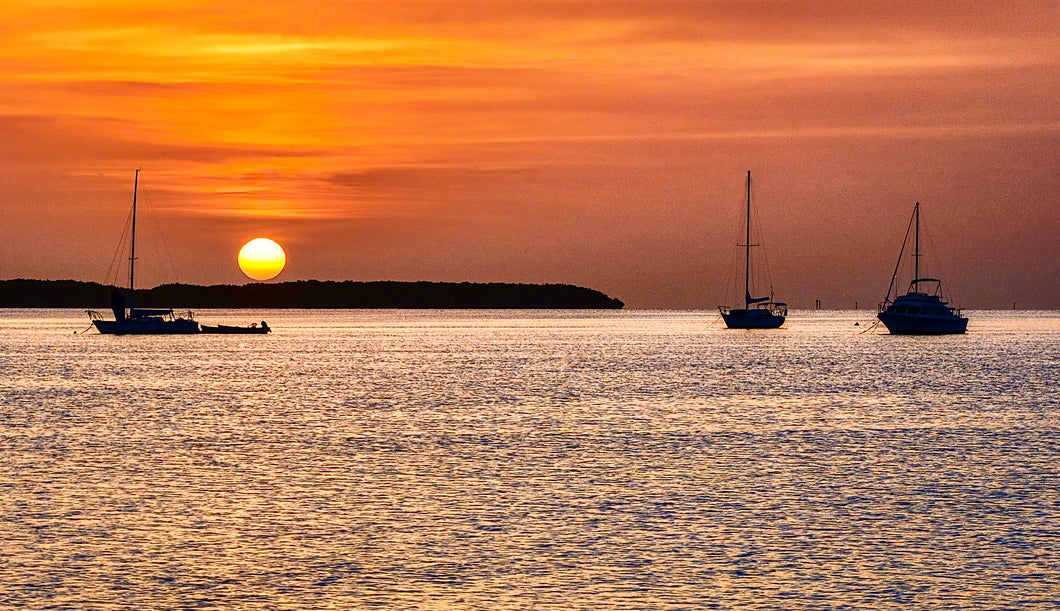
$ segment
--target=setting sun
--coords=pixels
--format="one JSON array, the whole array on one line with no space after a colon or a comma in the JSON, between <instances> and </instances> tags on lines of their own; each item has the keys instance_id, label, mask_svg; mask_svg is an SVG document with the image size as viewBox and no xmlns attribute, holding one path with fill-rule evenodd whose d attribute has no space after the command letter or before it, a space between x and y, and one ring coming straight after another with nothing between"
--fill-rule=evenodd
<instances>
[{"instance_id":1,"label":"setting sun","mask_svg":"<svg viewBox=\"0 0 1060 611\"><path fill-rule=\"evenodd\" d=\"M244 245L238 254L238 264L242 271L250 278L261 281L268 280L278 275L284 267L286 262L286 254L279 244L269 238L255 238Z\"/></svg>"}]
</instances>

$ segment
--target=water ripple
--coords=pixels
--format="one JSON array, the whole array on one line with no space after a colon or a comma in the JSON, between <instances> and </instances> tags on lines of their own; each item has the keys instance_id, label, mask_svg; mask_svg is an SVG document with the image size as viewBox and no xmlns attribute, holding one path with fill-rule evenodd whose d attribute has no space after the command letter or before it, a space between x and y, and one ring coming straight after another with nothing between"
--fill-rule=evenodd
<instances>
[{"instance_id":1,"label":"water ripple","mask_svg":"<svg viewBox=\"0 0 1060 611\"><path fill-rule=\"evenodd\" d=\"M265 337L119 338L72 334L82 326L73 313L4 311L0 317L0 568L0 607L74 609L162 608L331 609L806 609L1055 608L1060 602L1058 435L1060 314L977 313L968 336L935 341L855 333L859 313L801 313L775 334L734 333L712 326L713 314L689 312L269 312L275 334Z\"/></svg>"}]
</instances>

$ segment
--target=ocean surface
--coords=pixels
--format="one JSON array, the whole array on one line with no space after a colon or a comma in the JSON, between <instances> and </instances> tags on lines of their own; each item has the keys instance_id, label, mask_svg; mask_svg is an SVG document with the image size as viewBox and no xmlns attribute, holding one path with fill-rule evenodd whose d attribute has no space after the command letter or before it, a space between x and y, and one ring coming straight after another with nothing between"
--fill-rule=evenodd
<instances>
[{"instance_id":1,"label":"ocean surface","mask_svg":"<svg viewBox=\"0 0 1060 611\"><path fill-rule=\"evenodd\" d=\"M85 313L71 310L0 310L0 609L664 609L1056 609L1060 595L1060 311L971 312L968 334L933 338L888 336L868 311L795 311L778 331L730 331L709 311L200 311L200 322L240 324L267 320L275 333L265 336L114 337L88 332Z\"/></svg>"}]
</instances>

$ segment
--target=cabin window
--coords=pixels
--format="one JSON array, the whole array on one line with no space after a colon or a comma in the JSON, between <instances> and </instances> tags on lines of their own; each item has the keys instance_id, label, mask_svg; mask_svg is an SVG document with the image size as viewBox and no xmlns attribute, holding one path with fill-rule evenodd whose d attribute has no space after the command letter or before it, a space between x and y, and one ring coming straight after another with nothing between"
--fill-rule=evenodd
<instances>
[{"instance_id":1,"label":"cabin window","mask_svg":"<svg viewBox=\"0 0 1060 611\"><path fill-rule=\"evenodd\" d=\"M920 308L918 307L909 307L908 310L907 310L909 314L916 314L920 313Z\"/></svg>"}]
</instances>

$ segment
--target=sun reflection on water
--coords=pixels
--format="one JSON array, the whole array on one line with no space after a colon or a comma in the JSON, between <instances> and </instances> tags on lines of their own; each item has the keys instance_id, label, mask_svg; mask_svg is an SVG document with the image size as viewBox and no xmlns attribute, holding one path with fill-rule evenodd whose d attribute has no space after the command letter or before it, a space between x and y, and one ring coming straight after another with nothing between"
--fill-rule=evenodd
<instances>
[{"instance_id":1,"label":"sun reflection on water","mask_svg":"<svg viewBox=\"0 0 1060 611\"><path fill-rule=\"evenodd\" d=\"M861 313L794 313L785 329L770 333L731 332L711 325L713 312L267 312L273 335L149 338L78 335L80 313L3 311L0 317L0 393L3 397L0 548L5 561L0 606L19 607L460 608L464 609L909 608L1045 608L1056 602L1057 438L1060 314L975 313L969 335L940 341L862 334L852 326ZM210 317L243 321L247 312L210 312Z\"/></svg>"}]
</instances>

